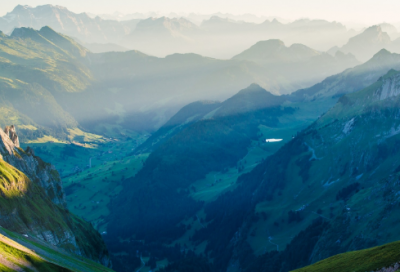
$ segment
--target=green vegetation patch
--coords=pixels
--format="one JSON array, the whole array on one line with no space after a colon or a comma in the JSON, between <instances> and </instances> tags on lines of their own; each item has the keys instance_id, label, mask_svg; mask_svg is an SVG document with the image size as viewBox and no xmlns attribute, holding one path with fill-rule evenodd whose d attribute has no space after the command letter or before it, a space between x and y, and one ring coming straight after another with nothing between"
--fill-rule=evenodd
<instances>
[{"instance_id":1,"label":"green vegetation patch","mask_svg":"<svg viewBox=\"0 0 400 272\"><path fill-rule=\"evenodd\" d=\"M58 272L63 271L67 272L72 270L67 269L48 262L36 256L25 252L6 244L7 243L0 242L0 254L4 257L9 261L17 266L18 266L27 271L33 271L32 268L34 268L42 272ZM7 267L8 266L1 265L0 268L1 271L15 271Z\"/></svg>"},{"instance_id":2,"label":"green vegetation patch","mask_svg":"<svg viewBox=\"0 0 400 272\"><path fill-rule=\"evenodd\" d=\"M356 272L375 271L382 268L389 267L400 261L400 242L395 242L389 244L369 249L340 254L301 269L295 270L297 272L311 272L315 271L334 272Z\"/></svg>"}]
</instances>

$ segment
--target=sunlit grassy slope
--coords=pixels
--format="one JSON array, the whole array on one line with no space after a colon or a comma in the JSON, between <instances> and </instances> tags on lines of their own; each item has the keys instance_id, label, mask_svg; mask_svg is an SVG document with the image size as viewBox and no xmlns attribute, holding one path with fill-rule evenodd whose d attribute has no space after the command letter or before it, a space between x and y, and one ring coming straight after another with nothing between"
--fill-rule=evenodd
<instances>
[{"instance_id":1,"label":"sunlit grassy slope","mask_svg":"<svg viewBox=\"0 0 400 272\"><path fill-rule=\"evenodd\" d=\"M92 272L103 272L112 271L112 270L90 260L76 255L70 254L56 247L52 247L41 241L33 238L20 235L0 227L0 271L8 272L9 271L27 271L54 272L59 271Z\"/></svg>"},{"instance_id":2,"label":"sunlit grassy slope","mask_svg":"<svg viewBox=\"0 0 400 272\"><path fill-rule=\"evenodd\" d=\"M0 110L2 114L0 120L2 125L13 120L14 125L37 125L48 127L60 125L62 128L75 127L77 124L73 117L62 108L55 98L57 93L71 93L80 92L86 88L91 81L91 72L76 60L86 55L87 51L71 39L55 32L47 26L38 31L28 28L22 28L15 30L11 36L0 36L0 88L2 95L0 102Z\"/></svg>"},{"instance_id":3,"label":"sunlit grassy slope","mask_svg":"<svg viewBox=\"0 0 400 272\"><path fill-rule=\"evenodd\" d=\"M375 271L383 268L387 268L391 267L395 264L400 262L400 242L396 242L364 250L356 251L337 255L303 268L295 270L295 272L318 272L322 271L327 272L356 272Z\"/></svg>"},{"instance_id":4,"label":"sunlit grassy slope","mask_svg":"<svg viewBox=\"0 0 400 272\"><path fill-rule=\"evenodd\" d=\"M22 173L1 159L0 160L0 191L1 195L0 200L0 211L5 215L14 211L20 216L16 217L10 217L7 223L13 230L20 231L26 230L26 226L35 222L38 227L44 227L56 233L64 230L61 228L67 228L67 224L63 219L64 211L53 204L46 195L44 190L37 184L31 181Z\"/></svg>"},{"instance_id":5,"label":"sunlit grassy slope","mask_svg":"<svg viewBox=\"0 0 400 272\"><path fill-rule=\"evenodd\" d=\"M28 271L111 271L98 264L66 252L79 252L83 255L95 258L101 250L107 250L99 234L94 230L90 224L77 217L61 206L54 204L46 194L44 188L39 185L37 181L32 181L23 173L0 158L0 211L2 215L0 233L0 262L2 271L9 269L19 272L18 267L27 267ZM56 237L63 237L68 233L74 236L73 240L66 239L58 242L56 247L37 239L42 232L49 232ZM63 270L60 268L69 268Z\"/></svg>"}]
</instances>

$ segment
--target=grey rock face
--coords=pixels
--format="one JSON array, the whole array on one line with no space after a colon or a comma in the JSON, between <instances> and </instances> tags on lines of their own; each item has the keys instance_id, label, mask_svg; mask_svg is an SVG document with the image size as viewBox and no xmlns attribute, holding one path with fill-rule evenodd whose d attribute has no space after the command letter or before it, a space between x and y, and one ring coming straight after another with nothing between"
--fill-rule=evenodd
<instances>
[{"instance_id":1,"label":"grey rock face","mask_svg":"<svg viewBox=\"0 0 400 272\"><path fill-rule=\"evenodd\" d=\"M16 130L14 125L9 126L5 127L4 131L9 137L16 147L20 147L19 139L16 133Z\"/></svg>"}]
</instances>

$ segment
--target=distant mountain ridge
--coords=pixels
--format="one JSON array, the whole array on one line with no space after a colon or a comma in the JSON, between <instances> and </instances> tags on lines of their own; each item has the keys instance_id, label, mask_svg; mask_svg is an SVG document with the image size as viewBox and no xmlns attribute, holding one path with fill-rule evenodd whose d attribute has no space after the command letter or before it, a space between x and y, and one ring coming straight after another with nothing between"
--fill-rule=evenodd
<instances>
[{"instance_id":1,"label":"distant mountain ridge","mask_svg":"<svg viewBox=\"0 0 400 272\"><path fill-rule=\"evenodd\" d=\"M299 44L294 44L288 47L286 47L283 41L279 40L270 40L266 41L261 41L257 43L251 47L240 54L233 57L233 59L244 60L250 60L258 62L276 62L280 61L291 62L301 61L302 60L320 55L321 53L306 46Z\"/></svg>"},{"instance_id":2,"label":"distant mountain ridge","mask_svg":"<svg viewBox=\"0 0 400 272\"><path fill-rule=\"evenodd\" d=\"M7 34L11 33L14 28L29 27L37 30L43 27L48 26L59 32L86 43L108 44L112 43L130 49L139 50L148 54L162 57L175 53L194 53L219 58L229 58L260 40L280 39L289 44L296 43L301 43L319 50L324 51L338 43L343 43L354 34L338 22L329 22L321 20L313 20L303 19L285 24L275 20L267 20L257 23L249 23L237 20L222 18L217 14L205 20L199 25L192 23L189 18L181 18L177 13L170 18L163 17L155 18L143 18L124 21L102 19L98 17L90 17L87 13L76 14L61 6L46 5L34 7L18 5L15 9L0 18L0 30Z\"/></svg>"},{"instance_id":3,"label":"distant mountain ridge","mask_svg":"<svg viewBox=\"0 0 400 272\"><path fill-rule=\"evenodd\" d=\"M233 57L233 60L247 60L255 62L267 68L268 73L275 73L285 75L285 77L298 82L303 82L304 85L313 85L308 82L317 82L330 75L343 71L343 66L354 67L359 63L352 53L346 54L338 52L334 55L318 51L301 44L293 44L287 48L281 40L268 40L266 41L260 41L240 54Z\"/></svg>"},{"instance_id":4,"label":"distant mountain ridge","mask_svg":"<svg viewBox=\"0 0 400 272\"><path fill-rule=\"evenodd\" d=\"M61 6L46 5L34 7L18 5L13 11L0 18L0 30L6 33L11 33L14 28L23 27L30 27L35 29L39 29L45 26L49 26L61 33L86 41L102 43L108 43L118 41L128 33L135 25L137 21L133 21L121 23L114 21L108 21L97 17L93 19L89 17L86 13L76 14Z\"/></svg>"},{"instance_id":5,"label":"distant mountain ridge","mask_svg":"<svg viewBox=\"0 0 400 272\"><path fill-rule=\"evenodd\" d=\"M336 47L329 50L332 54L333 53L339 50L345 53L350 53L354 55L358 59L363 62L368 60L375 54L382 49L385 49L396 53L400 53L400 47L398 44L400 40L392 40L388 33L382 29L386 29L390 30L392 29L384 25L377 25L369 27L360 34L350 38L348 42L340 48Z\"/></svg>"}]
</instances>

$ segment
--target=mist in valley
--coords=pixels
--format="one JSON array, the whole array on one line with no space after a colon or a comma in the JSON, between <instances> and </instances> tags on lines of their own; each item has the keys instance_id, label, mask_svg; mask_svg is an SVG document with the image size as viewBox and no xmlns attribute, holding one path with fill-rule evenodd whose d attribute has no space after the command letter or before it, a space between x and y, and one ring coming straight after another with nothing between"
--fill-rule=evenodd
<instances>
[{"instance_id":1,"label":"mist in valley","mask_svg":"<svg viewBox=\"0 0 400 272\"><path fill-rule=\"evenodd\" d=\"M255 0L230 3L192 0L184 3L174 0L168 4L155 0L144 3L125 1L33 1L28 4L14 1L0 5L4 9L0 17L0 127L0 270L33 269L40 271L158 271L162 272L333 271L395 271L400 261L398 240L399 186L400 32L395 10L400 7L396 1L329 1L325 3L308 0L301 4L291 0L275 3Z\"/></svg>"}]
</instances>

